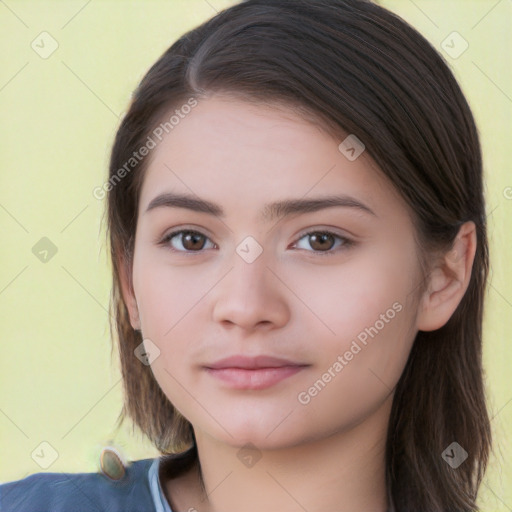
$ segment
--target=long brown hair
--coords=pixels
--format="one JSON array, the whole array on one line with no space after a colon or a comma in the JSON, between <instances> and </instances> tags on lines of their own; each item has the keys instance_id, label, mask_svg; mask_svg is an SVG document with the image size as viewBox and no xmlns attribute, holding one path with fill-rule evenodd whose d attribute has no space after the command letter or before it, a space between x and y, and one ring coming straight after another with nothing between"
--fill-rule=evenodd
<instances>
[{"instance_id":1,"label":"long brown hair","mask_svg":"<svg viewBox=\"0 0 512 512\"><path fill-rule=\"evenodd\" d=\"M111 303L111 337L118 340L125 399L119 420L129 417L164 455L194 444L192 425L176 411L156 382L149 366L144 365L133 355L143 336L132 328L119 285L123 262L131 275L139 196L148 158L133 159L133 155L155 138L155 130L174 110L213 92L225 92L252 101L285 104L316 120L334 134L352 133L365 143L368 152L410 207L423 254L422 265L427 278L432 253L449 250L462 223L472 221L476 224L477 246L469 287L454 314L444 326L432 332L418 332L408 362L396 388L387 437L386 478L397 512L478 511L475 501L486 468L491 447L491 430L485 399L482 362L482 327L483 305L489 263L480 142L470 109L448 65L426 39L398 16L367 0L248 0L227 9L181 37L152 66L139 85L114 140L109 171L107 213L113 280ZM468 459L455 470L440 455L454 441L467 451ZM197 463L197 451L191 455Z\"/></svg>"}]
</instances>

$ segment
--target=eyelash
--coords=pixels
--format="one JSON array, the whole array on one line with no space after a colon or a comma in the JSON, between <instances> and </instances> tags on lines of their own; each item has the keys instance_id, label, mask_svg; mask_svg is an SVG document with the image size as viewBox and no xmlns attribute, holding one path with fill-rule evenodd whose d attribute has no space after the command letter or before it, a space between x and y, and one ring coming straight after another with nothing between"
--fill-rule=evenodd
<instances>
[{"instance_id":1,"label":"eyelash","mask_svg":"<svg viewBox=\"0 0 512 512\"><path fill-rule=\"evenodd\" d=\"M338 254L339 252L347 250L356 244L354 241L350 239L327 230L311 230L301 235L295 243L310 235L317 234L325 234L330 235L342 241L342 245L335 249L331 249L327 251L307 251L323 257L326 256L332 256ZM204 252L204 250L194 251L186 251L177 250L169 246L170 241L177 235L185 233L190 233L199 235L209 239L209 237L198 231L190 229L180 229L172 232L164 236L158 243L158 245L168 247L172 252L187 254L191 254Z\"/></svg>"}]
</instances>

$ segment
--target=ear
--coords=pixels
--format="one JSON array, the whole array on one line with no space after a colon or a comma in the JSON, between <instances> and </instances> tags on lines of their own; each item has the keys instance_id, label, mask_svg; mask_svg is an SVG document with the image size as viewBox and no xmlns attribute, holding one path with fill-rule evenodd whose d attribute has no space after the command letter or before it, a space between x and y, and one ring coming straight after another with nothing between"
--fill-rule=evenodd
<instances>
[{"instance_id":1,"label":"ear","mask_svg":"<svg viewBox=\"0 0 512 512\"><path fill-rule=\"evenodd\" d=\"M438 329L447 323L462 299L468 287L477 243L475 222L469 221L461 226L450 251L443 256L440 262L429 275L427 288L421 299L417 319L417 329L423 331L432 331Z\"/></svg>"},{"instance_id":2,"label":"ear","mask_svg":"<svg viewBox=\"0 0 512 512\"><path fill-rule=\"evenodd\" d=\"M132 271L131 266L124 257L120 256L118 259L119 277L123 299L129 313L130 323L134 330L140 331L141 327L139 314L131 277Z\"/></svg>"}]
</instances>

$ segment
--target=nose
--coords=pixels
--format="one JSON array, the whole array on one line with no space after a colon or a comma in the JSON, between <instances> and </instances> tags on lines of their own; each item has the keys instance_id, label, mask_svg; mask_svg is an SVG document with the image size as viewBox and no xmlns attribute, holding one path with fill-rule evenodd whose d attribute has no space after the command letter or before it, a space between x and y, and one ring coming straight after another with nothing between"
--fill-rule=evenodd
<instances>
[{"instance_id":1,"label":"nose","mask_svg":"<svg viewBox=\"0 0 512 512\"><path fill-rule=\"evenodd\" d=\"M260 256L250 263L246 261L235 252L231 260L232 264L231 269L212 291L214 303L213 310L213 320L230 328L237 326L245 330L253 330L257 328L272 329L280 327L287 323L290 315L290 311L288 302L290 293L283 283L283 278L274 270L267 266L268 262L264 251Z\"/></svg>"}]
</instances>

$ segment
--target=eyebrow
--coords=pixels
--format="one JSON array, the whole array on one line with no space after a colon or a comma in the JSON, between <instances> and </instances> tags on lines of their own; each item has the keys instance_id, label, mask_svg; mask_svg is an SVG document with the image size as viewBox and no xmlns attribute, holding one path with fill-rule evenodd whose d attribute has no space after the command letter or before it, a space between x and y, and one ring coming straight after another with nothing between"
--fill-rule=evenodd
<instances>
[{"instance_id":1,"label":"eyebrow","mask_svg":"<svg viewBox=\"0 0 512 512\"><path fill-rule=\"evenodd\" d=\"M266 204L261 213L261 218L265 221L269 222L277 218L281 218L295 214L301 214L315 212L323 209L335 207L344 207L353 208L367 213L377 217L377 215L366 205L355 198L347 195L330 195L321 197L308 199L288 199ZM216 216L220 218L225 218L225 213L221 206L210 201L186 194L174 193L167 192L159 195L152 199L144 213L160 208L183 208L197 212L204 213Z\"/></svg>"}]
</instances>

